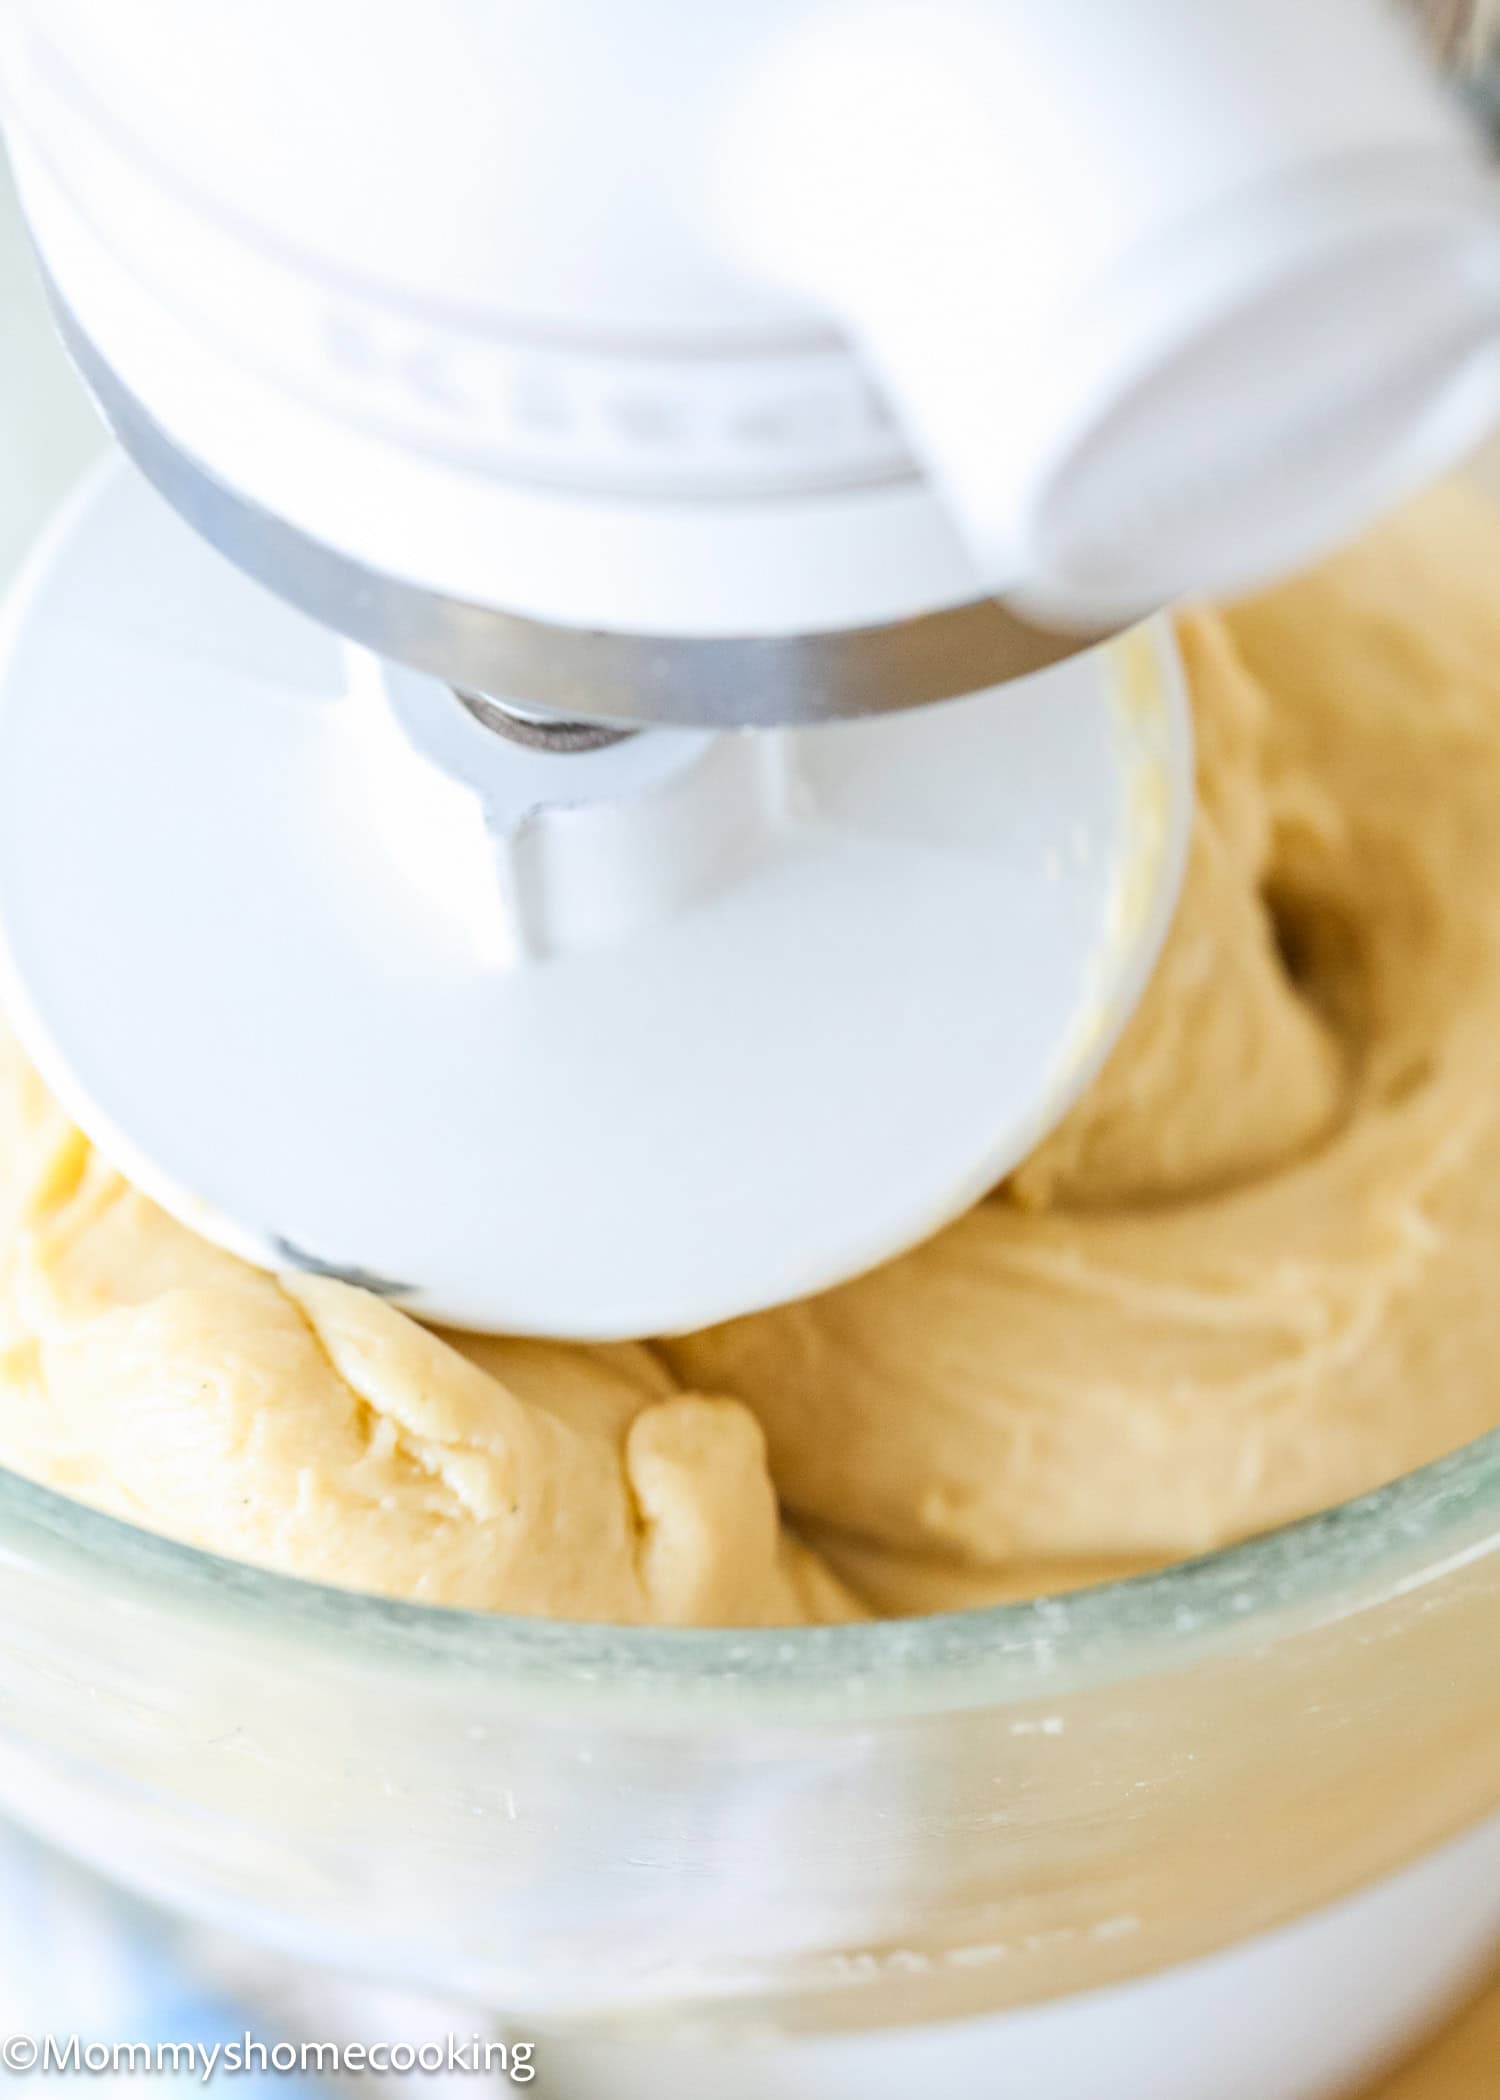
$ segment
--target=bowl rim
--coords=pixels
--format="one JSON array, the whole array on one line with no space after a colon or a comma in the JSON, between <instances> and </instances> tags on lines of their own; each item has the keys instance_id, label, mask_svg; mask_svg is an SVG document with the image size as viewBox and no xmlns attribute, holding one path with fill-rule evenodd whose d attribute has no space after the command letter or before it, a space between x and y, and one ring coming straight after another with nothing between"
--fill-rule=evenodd
<instances>
[{"instance_id":1,"label":"bowl rim","mask_svg":"<svg viewBox=\"0 0 1500 2100\"><path fill-rule=\"evenodd\" d=\"M1155 1676L1274 1644L1411 1594L1500 1549L1500 1428L1360 1496L1233 1545L1156 1570L1065 1593L948 1613L830 1625L715 1629L629 1626L524 1617L373 1595L234 1560L160 1535L0 1467L0 1573L79 1591L98 1605L101 1620L147 1617L252 1660L299 1657L326 1669L421 1677L424 1697L457 1693L480 1706L589 1709L613 1724L729 1720L779 1727L1017 1707Z\"/></svg>"}]
</instances>

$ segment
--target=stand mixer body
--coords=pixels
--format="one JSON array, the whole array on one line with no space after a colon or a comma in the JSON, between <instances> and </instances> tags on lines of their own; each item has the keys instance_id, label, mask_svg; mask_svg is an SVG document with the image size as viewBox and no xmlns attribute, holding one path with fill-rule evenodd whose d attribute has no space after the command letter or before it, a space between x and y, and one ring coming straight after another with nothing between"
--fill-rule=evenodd
<instances>
[{"instance_id":1,"label":"stand mixer body","mask_svg":"<svg viewBox=\"0 0 1500 2100\"><path fill-rule=\"evenodd\" d=\"M748 13L653 0L575 8L317 0L294 15L207 19L183 0L155 0L129 18L92 0L13 10L7 90L21 193L58 297L130 446L210 539L328 624L455 683L590 715L737 725L857 715L975 690L1039 667L1180 591L1257 581L1422 478L1489 405L1488 194L1449 113L1370 0L1201 10L1185 0L1135 0L1131 7L953 4L912 12L787 0ZM1342 372L1338 390L1288 372L1298 320ZM797 641L794 652L672 651L699 639ZM995 606L996 596L1051 604L1050 634ZM1380 355L1365 337L1366 301L1383 301ZM913 636L889 630L968 609Z\"/></svg>"},{"instance_id":2,"label":"stand mixer body","mask_svg":"<svg viewBox=\"0 0 1500 2100\"><path fill-rule=\"evenodd\" d=\"M357 10L325 3L299 12L290 46L248 18L207 23L191 8L159 7L149 36L103 9L45 13L22 44L14 81L20 184L59 298L116 383L111 409L137 405L132 447L159 476L177 454L175 497L240 560L331 625L456 683L574 712L696 722L807 719L971 691L1076 646L1018 634L1018 656L980 656L981 637L1004 616L970 611L967 643L918 639L926 673L890 691L897 666L868 640L841 696L832 650L813 677L791 650L710 655L693 640L797 641L951 611L988 596L868 372L827 311L752 266L732 228L727 144L768 41L807 11L784 6L750 19L656 4L560 17L542 7Z\"/></svg>"}]
</instances>

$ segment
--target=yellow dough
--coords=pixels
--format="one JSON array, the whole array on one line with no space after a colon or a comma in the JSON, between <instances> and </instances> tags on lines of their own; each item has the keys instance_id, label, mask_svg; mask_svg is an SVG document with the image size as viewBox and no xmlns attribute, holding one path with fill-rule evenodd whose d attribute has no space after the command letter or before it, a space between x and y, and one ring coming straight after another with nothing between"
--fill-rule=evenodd
<instances>
[{"instance_id":1,"label":"yellow dough","mask_svg":"<svg viewBox=\"0 0 1500 2100\"><path fill-rule=\"evenodd\" d=\"M1149 994L1092 1095L1001 1193L916 1253L819 1299L666 1345L661 1353L681 1378L748 1399L765 1428L782 1503L797 1521L857 1535L850 1573L885 1563L884 1609L931 1594L931 1563L968 1570L968 1594L983 1594L988 1573L1043 1589L1081 1560L1129 1563L1188 1555L1343 1499L1446 1451L1500 1420L1500 1128L1500 525L1481 497L1449 488L1306 579L1185 632L1200 742L1200 803L1185 900Z\"/></svg>"},{"instance_id":2,"label":"yellow dough","mask_svg":"<svg viewBox=\"0 0 1500 2100\"><path fill-rule=\"evenodd\" d=\"M1455 1446L1500 1420L1500 1083L1500 523L1480 497L1449 488L1306 579L1232 612L1183 622L1199 743L1199 804L1185 899L1148 996L1093 1092L1002 1191L918 1252L817 1300L651 1347L599 1348L434 1336L371 1296L323 1279L265 1277L196 1238L119 1180L64 1121L13 1048L0 1055L0 1462L167 1534L324 1581L481 1608L664 1624L750 1624L944 1608L1087 1582L1203 1549L1345 1498Z\"/></svg>"},{"instance_id":3,"label":"yellow dough","mask_svg":"<svg viewBox=\"0 0 1500 2100\"><path fill-rule=\"evenodd\" d=\"M626 1622L747 1624L847 1617L855 1606L805 1549L782 1532L755 1419L737 1403L681 1395L647 1349L487 1340L451 1345L366 1293L326 1279L266 1277L184 1230L110 1171L63 1119L9 1044L0 1063L0 1230L5 1258L0 1363L0 1460L120 1516L218 1551L337 1584L454 1605Z\"/></svg>"}]
</instances>

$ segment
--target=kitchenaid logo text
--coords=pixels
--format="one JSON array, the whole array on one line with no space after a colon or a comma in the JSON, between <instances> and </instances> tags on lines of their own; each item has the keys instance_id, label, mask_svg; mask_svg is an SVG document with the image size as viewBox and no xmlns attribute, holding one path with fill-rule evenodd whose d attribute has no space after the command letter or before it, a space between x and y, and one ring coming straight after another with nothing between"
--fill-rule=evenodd
<instances>
[{"instance_id":1,"label":"kitchenaid logo text","mask_svg":"<svg viewBox=\"0 0 1500 2100\"><path fill-rule=\"evenodd\" d=\"M212 2044L199 2041L121 2042L87 2041L78 2035L13 2035L0 2042L0 2068L13 2075L192 2076L205 2087L218 2078L251 2075L426 2075L474 2073L526 2085L536 2076L533 2042L447 2035L431 2043L385 2042L351 2044L315 2041L264 2043L247 2032L238 2039Z\"/></svg>"}]
</instances>

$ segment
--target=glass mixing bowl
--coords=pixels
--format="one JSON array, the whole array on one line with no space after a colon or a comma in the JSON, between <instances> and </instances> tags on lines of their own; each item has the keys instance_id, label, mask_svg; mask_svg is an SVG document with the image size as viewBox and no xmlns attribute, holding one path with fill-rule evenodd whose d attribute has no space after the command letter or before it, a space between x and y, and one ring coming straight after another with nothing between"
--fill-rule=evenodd
<instances>
[{"instance_id":1,"label":"glass mixing bowl","mask_svg":"<svg viewBox=\"0 0 1500 2100\"><path fill-rule=\"evenodd\" d=\"M1500 1803L1500 1676L1487 1666L1500 1616L1500 1433L1367 1497L1274 1534L1163 1573L1034 1603L906 1622L744 1632L630 1630L491 1617L332 1591L169 1543L0 1474L0 1806L92 1863L172 1905L325 1961L484 2002L534 2024L602 2029L687 2014L702 2034L765 2021L791 2034L902 2024L1023 2004L1161 1968L1310 1910L1432 1848Z\"/></svg>"}]
</instances>

